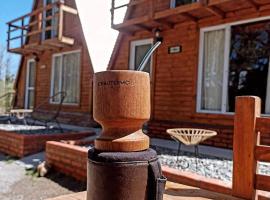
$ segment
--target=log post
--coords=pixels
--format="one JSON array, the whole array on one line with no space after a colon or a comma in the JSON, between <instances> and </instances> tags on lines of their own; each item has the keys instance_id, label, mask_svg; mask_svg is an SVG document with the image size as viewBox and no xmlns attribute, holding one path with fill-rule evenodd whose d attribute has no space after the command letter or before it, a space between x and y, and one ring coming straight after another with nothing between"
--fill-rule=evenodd
<instances>
[{"instance_id":1,"label":"log post","mask_svg":"<svg viewBox=\"0 0 270 200\"><path fill-rule=\"evenodd\" d=\"M261 101L259 97L249 96L242 96L236 98L236 108L234 124L233 152L233 185L232 192L233 196L234 196L246 199L254 199L256 195L255 184L256 167L257 163L254 154L257 143L257 135L255 130L256 126L256 118L260 116L261 110Z\"/></svg>"}]
</instances>

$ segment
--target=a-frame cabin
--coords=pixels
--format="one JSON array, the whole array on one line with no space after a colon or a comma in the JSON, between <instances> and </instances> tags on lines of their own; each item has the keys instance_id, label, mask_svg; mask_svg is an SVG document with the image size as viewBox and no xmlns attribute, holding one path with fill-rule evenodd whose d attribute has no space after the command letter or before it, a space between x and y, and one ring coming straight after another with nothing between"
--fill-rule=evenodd
<instances>
[{"instance_id":1,"label":"a-frame cabin","mask_svg":"<svg viewBox=\"0 0 270 200\"><path fill-rule=\"evenodd\" d=\"M49 100L50 97L60 92L66 92L66 97L64 100L59 118L61 122L86 126L90 126L93 124L92 113L92 80L94 72L91 61L75 0L34 0L33 5L32 12L8 22L8 51L14 53L20 54L22 56L15 85L16 95L15 107L22 108L34 108L45 103L42 107L41 114L53 112L57 109L59 102L61 98L58 96Z\"/></svg>"},{"instance_id":2,"label":"a-frame cabin","mask_svg":"<svg viewBox=\"0 0 270 200\"><path fill-rule=\"evenodd\" d=\"M164 41L152 56L151 69L146 68L151 77L152 91L152 110L151 119L148 124L148 132L151 136L168 138L167 128L196 127L218 130L218 135L204 144L228 148L232 147L232 139L235 105L235 96L254 95L261 97L262 101L262 113L269 117L270 111L270 48L270 0L132 0L123 6L119 0L112 0L112 20L118 20L117 12L126 7L127 11L123 22L117 24L112 21L112 28L120 31L109 65L110 70L136 69L145 54L155 40L155 31L159 29ZM270 143L270 138L263 138L262 143Z\"/></svg>"}]
</instances>

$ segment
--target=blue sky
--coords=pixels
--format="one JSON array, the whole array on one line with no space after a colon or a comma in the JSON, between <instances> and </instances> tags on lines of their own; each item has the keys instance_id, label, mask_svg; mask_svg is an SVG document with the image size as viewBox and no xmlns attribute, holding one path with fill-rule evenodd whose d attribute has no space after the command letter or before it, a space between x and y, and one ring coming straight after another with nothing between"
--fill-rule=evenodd
<instances>
[{"instance_id":1,"label":"blue sky","mask_svg":"<svg viewBox=\"0 0 270 200\"><path fill-rule=\"evenodd\" d=\"M95 72L106 70L107 65L113 49L118 32L111 29L110 24L111 15L110 17L111 0L76 0L77 5L82 23L84 32L88 46L88 47ZM14 19L30 12L32 8L33 0L2 0L1 4L0 21L0 45L6 46L7 33L7 29L6 22L10 21ZM19 63L20 57L14 54L12 56L12 72L15 74Z\"/></svg>"},{"instance_id":2,"label":"blue sky","mask_svg":"<svg viewBox=\"0 0 270 200\"><path fill-rule=\"evenodd\" d=\"M32 0L5 0L1 2L0 22L0 45L6 47L7 31L7 27L6 22L11 21L11 20L21 16L31 11L32 5ZM16 72L20 58L20 56L18 56L14 54L13 56L12 54L12 65L11 70L13 73L17 73Z\"/></svg>"}]
</instances>

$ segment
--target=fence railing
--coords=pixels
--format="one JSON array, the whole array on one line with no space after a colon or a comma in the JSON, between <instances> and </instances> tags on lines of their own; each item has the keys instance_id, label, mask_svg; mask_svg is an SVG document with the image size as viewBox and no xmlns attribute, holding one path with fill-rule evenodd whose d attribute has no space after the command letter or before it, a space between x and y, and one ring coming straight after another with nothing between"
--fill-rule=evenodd
<instances>
[{"instance_id":1,"label":"fence railing","mask_svg":"<svg viewBox=\"0 0 270 200\"><path fill-rule=\"evenodd\" d=\"M24 46L27 39L31 36L36 36L39 43L43 39L44 41L43 34L50 31L55 33L49 39L57 38L61 41L63 38L63 28L64 12L72 14L77 14L77 10L73 8L66 6L62 1L57 1L46 6L35 10L32 12L15 19L7 23L8 27L7 46L8 51L15 48L20 48ZM15 43L15 47L11 45L12 42ZM49 21L54 22L52 23L48 23Z\"/></svg>"},{"instance_id":2,"label":"fence railing","mask_svg":"<svg viewBox=\"0 0 270 200\"><path fill-rule=\"evenodd\" d=\"M118 0L112 0L111 11L111 26L113 27L120 23L115 23L115 19L117 14L116 12L120 9L126 8L132 8L136 6L145 7L147 7L149 10L147 16L145 16L134 18L135 21L135 19L138 21L143 20L147 18L152 20L155 14L156 6L158 2L157 0L128 0L128 2L127 3L117 4L117 2L122 2ZM196 3L200 3L204 4L205 2L205 0L166 0L170 6L169 8L175 8L173 7L183 6L189 4Z\"/></svg>"},{"instance_id":3,"label":"fence railing","mask_svg":"<svg viewBox=\"0 0 270 200\"><path fill-rule=\"evenodd\" d=\"M234 128L233 160L233 177L232 194L237 197L248 199L255 199L257 190L261 190L270 192L270 176L258 174L258 161L270 162L270 146L264 146L260 144L260 140L261 136L269 134L270 126L270 118L261 117L261 101L259 97L247 96L242 97L237 97L236 102L236 108Z\"/></svg>"}]
</instances>

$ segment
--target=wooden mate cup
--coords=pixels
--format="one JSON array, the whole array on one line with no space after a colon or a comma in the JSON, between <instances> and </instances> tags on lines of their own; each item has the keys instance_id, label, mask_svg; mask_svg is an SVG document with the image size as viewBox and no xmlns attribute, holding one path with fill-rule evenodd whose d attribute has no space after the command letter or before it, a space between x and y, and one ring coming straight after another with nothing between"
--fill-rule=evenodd
<instances>
[{"instance_id":1,"label":"wooden mate cup","mask_svg":"<svg viewBox=\"0 0 270 200\"><path fill-rule=\"evenodd\" d=\"M107 71L96 73L94 77L94 88L93 99L94 107L93 109L94 119L102 125L103 130L100 137L95 140L95 148L100 151L121 152L127 152L142 151L149 148L149 137L144 134L141 129L142 125L150 118L150 81L148 73L135 71L121 70L117 70L113 71Z\"/></svg>"}]
</instances>

